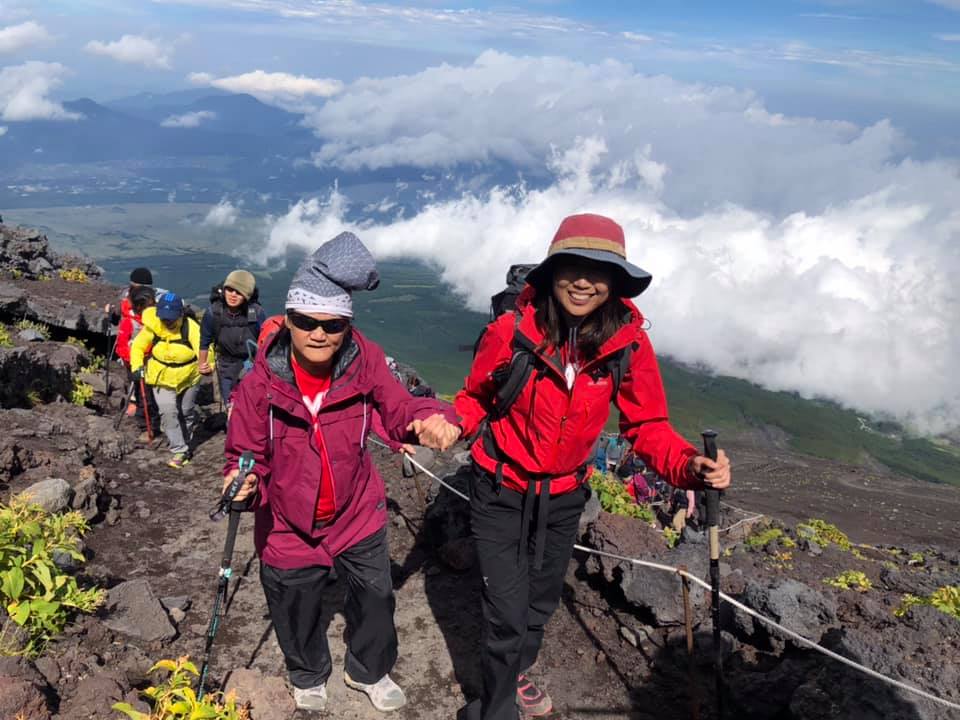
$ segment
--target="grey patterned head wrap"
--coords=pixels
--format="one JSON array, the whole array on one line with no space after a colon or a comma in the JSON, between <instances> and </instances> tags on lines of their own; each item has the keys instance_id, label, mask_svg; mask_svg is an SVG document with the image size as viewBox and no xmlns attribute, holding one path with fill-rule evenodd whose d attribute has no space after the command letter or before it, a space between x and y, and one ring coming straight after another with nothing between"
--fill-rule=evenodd
<instances>
[{"instance_id":1,"label":"grey patterned head wrap","mask_svg":"<svg viewBox=\"0 0 960 720\"><path fill-rule=\"evenodd\" d=\"M379 279L374 258L357 236L349 232L343 232L327 242L306 258L297 271L288 290L285 309L309 313L323 313L349 318L353 317L351 293L355 290L373 290L379 285Z\"/></svg>"}]
</instances>

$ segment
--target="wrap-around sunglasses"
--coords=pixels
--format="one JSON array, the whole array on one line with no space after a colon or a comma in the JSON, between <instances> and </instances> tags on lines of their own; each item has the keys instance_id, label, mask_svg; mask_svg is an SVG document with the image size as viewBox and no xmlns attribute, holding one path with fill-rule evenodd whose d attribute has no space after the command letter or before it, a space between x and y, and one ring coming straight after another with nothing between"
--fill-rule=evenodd
<instances>
[{"instance_id":1,"label":"wrap-around sunglasses","mask_svg":"<svg viewBox=\"0 0 960 720\"><path fill-rule=\"evenodd\" d=\"M319 328L321 328L325 334L339 334L343 332L348 328L350 324L349 320L341 318L336 318L320 320L308 316L295 311L288 311L287 316L293 326L305 332L312 332Z\"/></svg>"}]
</instances>

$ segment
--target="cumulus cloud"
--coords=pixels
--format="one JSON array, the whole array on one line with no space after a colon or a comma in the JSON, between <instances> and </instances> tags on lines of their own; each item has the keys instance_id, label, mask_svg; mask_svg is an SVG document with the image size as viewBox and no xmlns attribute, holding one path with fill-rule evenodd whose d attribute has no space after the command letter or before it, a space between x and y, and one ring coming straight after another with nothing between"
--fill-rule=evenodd
<instances>
[{"instance_id":1,"label":"cumulus cloud","mask_svg":"<svg viewBox=\"0 0 960 720\"><path fill-rule=\"evenodd\" d=\"M239 217L241 203L235 205L226 198L223 198L218 204L212 207L205 217L201 224L205 226L216 227L229 227L234 225Z\"/></svg>"},{"instance_id":2,"label":"cumulus cloud","mask_svg":"<svg viewBox=\"0 0 960 720\"><path fill-rule=\"evenodd\" d=\"M159 40L136 35L125 34L118 40L110 42L91 41L85 46L85 50L93 54L109 57L119 62L130 64L137 64L153 69L170 69L173 50L172 46Z\"/></svg>"},{"instance_id":3,"label":"cumulus cloud","mask_svg":"<svg viewBox=\"0 0 960 720\"><path fill-rule=\"evenodd\" d=\"M8 131L8 128L5 126L0 126L0 137L4 136Z\"/></svg>"},{"instance_id":4,"label":"cumulus cloud","mask_svg":"<svg viewBox=\"0 0 960 720\"><path fill-rule=\"evenodd\" d=\"M0 28L0 53L13 53L29 47L49 41L51 37L45 28L34 21L28 21L16 25Z\"/></svg>"},{"instance_id":5,"label":"cumulus cloud","mask_svg":"<svg viewBox=\"0 0 960 720\"><path fill-rule=\"evenodd\" d=\"M463 293L470 307L483 311L510 263L538 261L561 217L576 211L600 212L618 219L626 228L631 259L652 272L656 281L638 303L653 323L652 337L660 352L777 389L830 398L862 410L891 414L928 431L960 424L960 378L952 368L960 349L958 243L960 239L960 164L953 158L917 162L908 155L909 142L887 121L868 127L770 113L752 93L643 76L616 62L590 66L559 59L523 59L489 53L466 68L443 66L412 76L356 81L311 118L326 143L318 152L320 162L350 169L399 165L453 167L459 163L504 161L526 167L537 182L473 191L431 202L413 216L378 216L359 221L343 195L303 201L274 221L264 254L275 257L292 245L311 249L346 227L355 230L380 257L418 257L439 265L444 280Z\"/></svg>"},{"instance_id":6,"label":"cumulus cloud","mask_svg":"<svg viewBox=\"0 0 960 720\"><path fill-rule=\"evenodd\" d=\"M217 115L212 111L196 111L178 115L173 115L168 117L161 122L161 127L176 128L196 128L204 122L215 119Z\"/></svg>"},{"instance_id":7,"label":"cumulus cloud","mask_svg":"<svg viewBox=\"0 0 960 720\"><path fill-rule=\"evenodd\" d=\"M66 111L60 104L49 99L48 94L55 88L61 84L63 76L69 72L62 64L31 61L20 65L0 68L0 120L11 121L23 121L43 119L64 120L78 120L80 115Z\"/></svg>"},{"instance_id":8,"label":"cumulus cloud","mask_svg":"<svg viewBox=\"0 0 960 720\"><path fill-rule=\"evenodd\" d=\"M850 123L780 115L769 112L754 92L686 83L663 76L647 76L618 61L586 64L560 58L513 57L489 50L468 66L435 66L414 75L359 79L306 118L324 142L313 157L316 164L354 171L395 166L452 167L465 163L503 162L537 176L556 147L569 147L585 134L603 138L609 151L600 162L610 171L621 162L646 162L649 182L663 186L663 199L678 212L698 212L704 207L732 202L775 213L803 210L817 212L834 203L860 197L895 180L894 175L909 172L898 162L909 143L888 121L864 128ZM922 175L928 170L921 165L911 170ZM671 182L662 183L666 171Z\"/></svg>"},{"instance_id":9,"label":"cumulus cloud","mask_svg":"<svg viewBox=\"0 0 960 720\"><path fill-rule=\"evenodd\" d=\"M214 87L234 93L244 93L249 94L266 103L285 104L294 103L311 98L326 98L334 95L342 90L342 83L334 79L316 78L279 72L266 72L259 70L233 76L217 77L207 73L192 73L187 77L193 84Z\"/></svg>"}]
</instances>

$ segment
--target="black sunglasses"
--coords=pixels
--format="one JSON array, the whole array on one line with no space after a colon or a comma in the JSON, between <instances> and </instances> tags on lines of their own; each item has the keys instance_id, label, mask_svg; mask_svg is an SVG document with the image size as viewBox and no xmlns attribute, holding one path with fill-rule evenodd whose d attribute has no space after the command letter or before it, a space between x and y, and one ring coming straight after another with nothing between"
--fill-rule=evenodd
<instances>
[{"instance_id":1,"label":"black sunglasses","mask_svg":"<svg viewBox=\"0 0 960 720\"><path fill-rule=\"evenodd\" d=\"M228 286L223 286L223 292L230 292L236 294L242 294L240 291L235 289L235 288Z\"/></svg>"},{"instance_id":2,"label":"black sunglasses","mask_svg":"<svg viewBox=\"0 0 960 720\"><path fill-rule=\"evenodd\" d=\"M348 328L350 324L349 320L341 318L337 318L321 320L310 317L294 311L289 311L286 316L294 327L305 332L313 332L319 327L327 334L339 334L343 332Z\"/></svg>"}]
</instances>

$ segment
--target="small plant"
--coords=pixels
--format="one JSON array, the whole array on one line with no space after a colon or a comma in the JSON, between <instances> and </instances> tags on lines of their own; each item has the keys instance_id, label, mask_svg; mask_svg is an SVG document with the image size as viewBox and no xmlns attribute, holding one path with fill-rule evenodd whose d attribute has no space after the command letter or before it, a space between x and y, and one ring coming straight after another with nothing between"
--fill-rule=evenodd
<instances>
[{"instance_id":1,"label":"small plant","mask_svg":"<svg viewBox=\"0 0 960 720\"><path fill-rule=\"evenodd\" d=\"M70 397L70 401L75 405L83 407L93 399L94 393L94 388L87 383L81 380L79 376L74 376L73 380L73 384Z\"/></svg>"},{"instance_id":2,"label":"small plant","mask_svg":"<svg viewBox=\"0 0 960 720\"><path fill-rule=\"evenodd\" d=\"M48 326L42 323L32 321L24 318L17 322L15 327L19 330L32 330L38 333L46 340L50 338L50 330Z\"/></svg>"},{"instance_id":3,"label":"small plant","mask_svg":"<svg viewBox=\"0 0 960 720\"><path fill-rule=\"evenodd\" d=\"M836 588L847 590L852 589L861 592L866 592L872 588L872 584L868 577L861 571L848 570L841 573L833 578L828 578L823 581L826 584Z\"/></svg>"},{"instance_id":4,"label":"small plant","mask_svg":"<svg viewBox=\"0 0 960 720\"><path fill-rule=\"evenodd\" d=\"M112 708L133 720L248 720L249 714L246 707L237 703L234 692L223 694L218 692L205 695L200 700L192 687L194 678L198 676L198 670L188 657L184 656L175 660L162 660L156 663L150 671L165 670L169 672L168 677L162 682L145 690L143 694L152 705L152 712L148 714L135 710L129 703L115 703Z\"/></svg>"},{"instance_id":5,"label":"small plant","mask_svg":"<svg viewBox=\"0 0 960 720\"><path fill-rule=\"evenodd\" d=\"M43 398L39 391L35 389L28 389L25 394L25 398L30 407L35 407L43 403Z\"/></svg>"},{"instance_id":6,"label":"small plant","mask_svg":"<svg viewBox=\"0 0 960 720\"><path fill-rule=\"evenodd\" d=\"M95 374L104 369L105 359L102 355L93 355L88 364L79 370L79 374Z\"/></svg>"},{"instance_id":7,"label":"small plant","mask_svg":"<svg viewBox=\"0 0 960 720\"><path fill-rule=\"evenodd\" d=\"M846 534L841 531L834 525L819 519L810 519L806 523L802 523L797 526L797 534L815 542L822 547L826 547L834 543L843 550L851 550L851 543Z\"/></svg>"},{"instance_id":8,"label":"small plant","mask_svg":"<svg viewBox=\"0 0 960 720\"><path fill-rule=\"evenodd\" d=\"M647 522L653 522L654 514L648 505L637 504L624 485L619 479L595 471L590 479L590 486L597 495L602 509L607 512L634 518Z\"/></svg>"},{"instance_id":9,"label":"small plant","mask_svg":"<svg viewBox=\"0 0 960 720\"><path fill-rule=\"evenodd\" d=\"M14 268L9 271L12 279L17 280L23 278L23 273L21 269Z\"/></svg>"},{"instance_id":10,"label":"small plant","mask_svg":"<svg viewBox=\"0 0 960 720\"><path fill-rule=\"evenodd\" d=\"M673 527L668 525L663 528L662 533L667 546L667 547L672 548L676 547L679 542L681 537L681 533L677 532Z\"/></svg>"},{"instance_id":11,"label":"small plant","mask_svg":"<svg viewBox=\"0 0 960 720\"><path fill-rule=\"evenodd\" d=\"M867 560L867 558L862 552L859 548L855 547L851 549L851 554L858 559L863 560Z\"/></svg>"},{"instance_id":12,"label":"small plant","mask_svg":"<svg viewBox=\"0 0 960 720\"><path fill-rule=\"evenodd\" d=\"M913 607L919 605L929 605L960 621L960 586L944 586L936 590L928 596L922 597L911 594L905 594L902 598L901 604L893 613L898 617L903 617Z\"/></svg>"},{"instance_id":13,"label":"small plant","mask_svg":"<svg viewBox=\"0 0 960 720\"><path fill-rule=\"evenodd\" d=\"M61 571L53 560L54 552L63 552L79 562L85 558L78 549L78 540L87 530L86 522L78 512L48 516L43 509L26 498L13 498L8 505L0 505L0 596L11 619L29 633L30 639L23 653L30 656L38 654L48 640L61 632L73 611L91 612L104 601L103 591L96 588L81 590L75 578Z\"/></svg>"},{"instance_id":14,"label":"small plant","mask_svg":"<svg viewBox=\"0 0 960 720\"><path fill-rule=\"evenodd\" d=\"M72 346L85 351L89 351L86 345L80 338L73 336L71 336L66 339L65 343Z\"/></svg>"},{"instance_id":15,"label":"small plant","mask_svg":"<svg viewBox=\"0 0 960 720\"><path fill-rule=\"evenodd\" d=\"M925 559L924 555L920 552L915 552L910 555L908 562L908 566L923 566L925 563Z\"/></svg>"},{"instance_id":16,"label":"small plant","mask_svg":"<svg viewBox=\"0 0 960 720\"><path fill-rule=\"evenodd\" d=\"M85 271L80 268L75 267L73 268L60 269L58 272L59 277L67 282L82 283L87 283L89 279Z\"/></svg>"},{"instance_id":17,"label":"small plant","mask_svg":"<svg viewBox=\"0 0 960 720\"><path fill-rule=\"evenodd\" d=\"M761 550L773 541L786 548L795 548L797 543L784 533L783 529L776 527L769 527L765 529L756 531L746 538L744 543L749 550Z\"/></svg>"},{"instance_id":18,"label":"small plant","mask_svg":"<svg viewBox=\"0 0 960 720\"><path fill-rule=\"evenodd\" d=\"M0 325L0 347L10 347L12 343L9 332L5 326Z\"/></svg>"}]
</instances>

